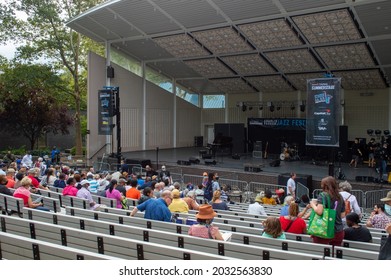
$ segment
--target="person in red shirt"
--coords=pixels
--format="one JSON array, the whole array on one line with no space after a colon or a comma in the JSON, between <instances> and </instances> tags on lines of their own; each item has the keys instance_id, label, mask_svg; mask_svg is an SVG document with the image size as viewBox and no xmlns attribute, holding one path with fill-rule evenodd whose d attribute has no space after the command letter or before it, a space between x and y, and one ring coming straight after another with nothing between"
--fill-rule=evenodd
<instances>
[{"instance_id":1,"label":"person in red shirt","mask_svg":"<svg viewBox=\"0 0 391 280\"><path fill-rule=\"evenodd\" d=\"M32 188L39 189L49 189L46 187L42 186L38 180L37 180L36 176L38 176L39 169L33 168L32 168L28 170L28 175L27 177L31 179L32 183Z\"/></svg>"},{"instance_id":2,"label":"person in red shirt","mask_svg":"<svg viewBox=\"0 0 391 280\"><path fill-rule=\"evenodd\" d=\"M302 218L298 217L299 211L299 207L297 203L292 202L289 207L288 211L289 215L285 216L280 216L280 220L281 226L283 231L286 232L297 234L304 234L306 233L306 229L307 227L305 222Z\"/></svg>"},{"instance_id":3,"label":"person in red shirt","mask_svg":"<svg viewBox=\"0 0 391 280\"><path fill-rule=\"evenodd\" d=\"M6 173L7 182L6 187L9 188L14 188L15 184L15 169L9 168Z\"/></svg>"}]
</instances>

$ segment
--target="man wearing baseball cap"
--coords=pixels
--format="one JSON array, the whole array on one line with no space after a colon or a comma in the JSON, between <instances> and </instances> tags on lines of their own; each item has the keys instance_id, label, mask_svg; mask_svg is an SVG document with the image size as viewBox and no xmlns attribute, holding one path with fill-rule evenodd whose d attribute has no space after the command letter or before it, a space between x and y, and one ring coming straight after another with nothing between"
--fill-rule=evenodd
<instances>
[{"instance_id":1,"label":"man wearing baseball cap","mask_svg":"<svg viewBox=\"0 0 391 280\"><path fill-rule=\"evenodd\" d=\"M76 195L76 196L80 198L87 199L89 203L90 208L88 209L93 210L98 210L98 209L101 205L96 203L93 199L91 194L88 188L90 184L91 183L87 180L82 180L80 184L82 187L78 191Z\"/></svg>"}]
</instances>

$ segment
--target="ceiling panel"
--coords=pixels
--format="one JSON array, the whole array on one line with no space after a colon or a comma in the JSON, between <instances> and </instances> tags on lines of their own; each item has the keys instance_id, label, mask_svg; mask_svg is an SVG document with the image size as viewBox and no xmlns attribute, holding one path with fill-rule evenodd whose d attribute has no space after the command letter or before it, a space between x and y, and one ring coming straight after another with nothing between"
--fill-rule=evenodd
<instances>
[{"instance_id":1,"label":"ceiling panel","mask_svg":"<svg viewBox=\"0 0 391 280\"><path fill-rule=\"evenodd\" d=\"M205 94L216 93L222 93L215 85L208 80L202 79L190 79L186 80L178 80L177 82L186 87L190 89L189 90Z\"/></svg>"},{"instance_id":2,"label":"ceiling panel","mask_svg":"<svg viewBox=\"0 0 391 280\"><path fill-rule=\"evenodd\" d=\"M295 88L304 92L308 91L307 90L307 80L310 79L320 78L324 78L324 72L320 72L322 73L313 73L295 74L291 74L287 75L287 79L292 83Z\"/></svg>"},{"instance_id":3,"label":"ceiling panel","mask_svg":"<svg viewBox=\"0 0 391 280\"><path fill-rule=\"evenodd\" d=\"M385 70L384 71L387 77L389 82L391 81L391 67L387 67L383 69Z\"/></svg>"},{"instance_id":4,"label":"ceiling panel","mask_svg":"<svg viewBox=\"0 0 391 280\"><path fill-rule=\"evenodd\" d=\"M157 62L149 63L148 65L152 66L153 68L158 69L164 73L166 75L170 77L177 77L178 79L198 77L202 77L198 73L181 61L165 61L161 62Z\"/></svg>"},{"instance_id":5,"label":"ceiling panel","mask_svg":"<svg viewBox=\"0 0 391 280\"><path fill-rule=\"evenodd\" d=\"M296 1L288 0L279 0L279 1L285 9L287 11L296 11L303 10L325 6L338 4L345 3L345 0L324 0L320 1L308 0L294 0Z\"/></svg>"},{"instance_id":6,"label":"ceiling panel","mask_svg":"<svg viewBox=\"0 0 391 280\"><path fill-rule=\"evenodd\" d=\"M248 85L245 81L240 78L228 78L224 79L215 79L210 81L222 92L233 94L240 94L251 93L256 92L253 88Z\"/></svg>"},{"instance_id":7,"label":"ceiling panel","mask_svg":"<svg viewBox=\"0 0 391 280\"><path fill-rule=\"evenodd\" d=\"M391 65L391 53L390 49L391 45L391 38L387 40L385 40L373 41L372 44L374 51L377 55L380 64Z\"/></svg>"},{"instance_id":8,"label":"ceiling panel","mask_svg":"<svg viewBox=\"0 0 391 280\"><path fill-rule=\"evenodd\" d=\"M212 59L189 60L184 62L186 65L190 67L203 76L208 78L219 77L227 77L232 76L235 74L233 72L222 63L216 59L214 58L210 58Z\"/></svg>"},{"instance_id":9,"label":"ceiling panel","mask_svg":"<svg viewBox=\"0 0 391 280\"><path fill-rule=\"evenodd\" d=\"M134 56L141 60L151 60L160 59L173 58L173 56L169 53L156 44L153 40L137 40L135 41L131 41L116 43L112 44L113 47L119 49L124 50L125 52Z\"/></svg>"},{"instance_id":10,"label":"ceiling panel","mask_svg":"<svg viewBox=\"0 0 391 280\"><path fill-rule=\"evenodd\" d=\"M386 1L380 2L376 1L375 3L371 3L361 6L357 6L355 9L357 13L359 20L368 36L372 36L385 35L390 34L391 26L391 15L390 17L391 9L391 1Z\"/></svg>"},{"instance_id":11,"label":"ceiling panel","mask_svg":"<svg viewBox=\"0 0 391 280\"><path fill-rule=\"evenodd\" d=\"M299 50L278 51L265 53L266 57L275 65L279 71L290 73L295 72L308 72L312 71L323 70L319 64L315 59L311 53L306 49L297 49Z\"/></svg>"},{"instance_id":12,"label":"ceiling panel","mask_svg":"<svg viewBox=\"0 0 391 280\"><path fill-rule=\"evenodd\" d=\"M156 38L152 39L159 45L174 56L180 58L200 56L206 56L210 53L200 46L193 38L186 34L180 34L178 35Z\"/></svg>"},{"instance_id":13,"label":"ceiling panel","mask_svg":"<svg viewBox=\"0 0 391 280\"><path fill-rule=\"evenodd\" d=\"M243 0L212 0L230 19L234 21L239 20L277 14L279 13L279 8L275 5L273 0L261 0L263 1L255 0L246 0L245 6L243 4Z\"/></svg>"},{"instance_id":14,"label":"ceiling panel","mask_svg":"<svg viewBox=\"0 0 391 280\"><path fill-rule=\"evenodd\" d=\"M382 77L378 70L362 70L358 71L343 71L337 72L339 71L333 72L335 77L340 77L342 78L341 82L344 89L352 90L371 89L378 89L385 88L386 86Z\"/></svg>"},{"instance_id":15,"label":"ceiling panel","mask_svg":"<svg viewBox=\"0 0 391 280\"><path fill-rule=\"evenodd\" d=\"M298 46L303 45L302 41L299 39L297 34L293 31L284 19L278 19L274 20L259 22L251 23L249 24L239 25L240 30L243 32L258 49L263 50L279 48Z\"/></svg>"},{"instance_id":16,"label":"ceiling panel","mask_svg":"<svg viewBox=\"0 0 391 280\"><path fill-rule=\"evenodd\" d=\"M227 28L222 28L203 31L195 32L194 31L193 35L197 40L215 54L224 54L244 52L253 50L238 33L230 27L225 27Z\"/></svg>"},{"instance_id":17,"label":"ceiling panel","mask_svg":"<svg viewBox=\"0 0 391 280\"><path fill-rule=\"evenodd\" d=\"M182 25L186 28L192 28L197 27L203 25L211 25L220 23L225 22L225 19L218 13L213 8L207 1L193 0L153 0L155 4L161 8L171 16Z\"/></svg>"},{"instance_id":18,"label":"ceiling panel","mask_svg":"<svg viewBox=\"0 0 391 280\"><path fill-rule=\"evenodd\" d=\"M293 17L293 20L300 30L311 44L315 44L332 42L336 42L361 39L361 35L358 30L348 10L344 9L342 10L330 11L321 13L317 13Z\"/></svg>"},{"instance_id":19,"label":"ceiling panel","mask_svg":"<svg viewBox=\"0 0 391 280\"><path fill-rule=\"evenodd\" d=\"M374 61L365 44L351 44L349 45L344 45L332 46L316 48L315 49L324 62L327 64L330 69L357 69L374 67L375 65Z\"/></svg>"},{"instance_id":20,"label":"ceiling panel","mask_svg":"<svg viewBox=\"0 0 391 280\"><path fill-rule=\"evenodd\" d=\"M243 76L250 75L256 75L271 74L277 72L258 54L251 54L249 55L232 56L226 57L222 57L222 60L226 63L239 74Z\"/></svg>"},{"instance_id":21,"label":"ceiling panel","mask_svg":"<svg viewBox=\"0 0 391 280\"><path fill-rule=\"evenodd\" d=\"M281 75L275 75L271 76L255 77L246 78L248 82L249 82L259 90L262 92L280 92L293 91L293 88L283 79Z\"/></svg>"}]
</instances>

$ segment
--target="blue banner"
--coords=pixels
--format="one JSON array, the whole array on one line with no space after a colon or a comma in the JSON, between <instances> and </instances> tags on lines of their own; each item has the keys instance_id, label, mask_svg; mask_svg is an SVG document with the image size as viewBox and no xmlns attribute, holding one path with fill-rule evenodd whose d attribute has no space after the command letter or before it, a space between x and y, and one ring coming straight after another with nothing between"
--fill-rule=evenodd
<instances>
[{"instance_id":1,"label":"blue banner","mask_svg":"<svg viewBox=\"0 0 391 280\"><path fill-rule=\"evenodd\" d=\"M306 128L306 120L304 119L278 118L279 119L269 118L249 118L248 120L248 124L251 125L257 125L266 128L280 129L295 130L305 130Z\"/></svg>"}]
</instances>

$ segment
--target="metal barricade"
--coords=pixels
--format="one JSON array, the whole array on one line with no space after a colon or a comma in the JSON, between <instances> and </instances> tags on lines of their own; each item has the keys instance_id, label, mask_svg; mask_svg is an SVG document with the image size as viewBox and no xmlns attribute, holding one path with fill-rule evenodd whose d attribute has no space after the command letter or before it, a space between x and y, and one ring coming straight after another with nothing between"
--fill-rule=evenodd
<instances>
[{"instance_id":1,"label":"metal barricade","mask_svg":"<svg viewBox=\"0 0 391 280\"><path fill-rule=\"evenodd\" d=\"M122 171L121 170L121 164L115 163L111 164L110 165L110 172Z\"/></svg>"},{"instance_id":2,"label":"metal barricade","mask_svg":"<svg viewBox=\"0 0 391 280\"><path fill-rule=\"evenodd\" d=\"M101 172L105 171L109 172L110 170L110 164L105 162L94 162L93 165L94 170L97 172Z\"/></svg>"},{"instance_id":3,"label":"metal barricade","mask_svg":"<svg viewBox=\"0 0 391 280\"><path fill-rule=\"evenodd\" d=\"M309 189L304 185L299 182L297 182L296 189L296 198L302 199L300 198L304 195L305 195L309 197Z\"/></svg>"},{"instance_id":4,"label":"metal barricade","mask_svg":"<svg viewBox=\"0 0 391 280\"><path fill-rule=\"evenodd\" d=\"M238 202L249 202L251 199L253 195L251 191L250 191L248 187L248 183L244 181L235 180L224 178L219 177L219 184L222 189L224 185L227 186L227 192L229 197L231 201Z\"/></svg>"},{"instance_id":5,"label":"metal barricade","mask_svg":"<svg viewBox=\"0 0 391 280\"><path fill-rule=\"evenodd\" d=\"M379 203L383 203L379 200L387 196L387 193L391 190L389 189L380 189L382 190L377 190L369 191L365 192L365 207L363 208L373 208L374 205Z\"/></svg>"},{"instance_id":6,"label":"metal barricade","mask_svg":"<svg viewBox=\"0 0 391 280\"><path fill-rule=\"evenodd\" d=\"M182 174L174 173L172 173L170 172L171 177L173 182L176 183L174 182L179 182L181 185L186 184L188 183L184 181L183 178Z\"/></svg>"},{"instance_id":7,"label":"metal barricade","mask_svg":"<svg viewBox=\"0 0 391 280\"><path fill-rule=\"evenodd\" d=\"M202 184L203 176L196 175L184 174L183 177L183 182L186 184L191 183L195 186Z\"/></svg>"},{"instance_id":8,"label":"metal barricade","mask_svg":"<svg viewBox=\"0 0 391 280\"><path fill-rule=\"evenodd\" d=\"M286 194L286 186L279 185L273 184L264 183L256 182L250 182L249 185L249 190L255 194L256 195L260 193L261 191L265 192L267 190L271 190L271 191L273 194L276 190L281 188L284 189L284 190Z\"/></svg>"}]
</instances>

